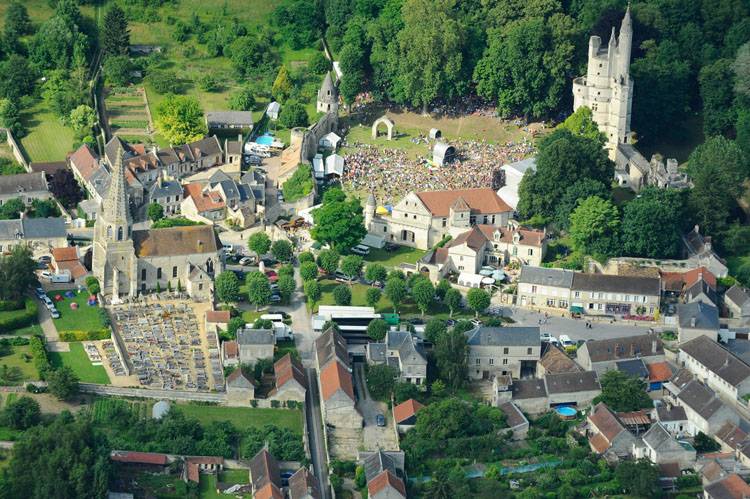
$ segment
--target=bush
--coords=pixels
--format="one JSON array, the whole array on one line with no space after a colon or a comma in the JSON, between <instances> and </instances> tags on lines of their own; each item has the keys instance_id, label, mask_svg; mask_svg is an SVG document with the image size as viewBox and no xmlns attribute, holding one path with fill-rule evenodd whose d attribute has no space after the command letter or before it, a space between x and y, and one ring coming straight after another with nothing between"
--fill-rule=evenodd
<instances>
[{"instance_id":1,"label":"bush","mask_svg":"<svg viewBox=\"0 0 750 499\"><path fill-rule=\"evenodd\" d=\"M61 341L69 342L86 341L91 341L109 339L111 336L111 331L108 329L98 329L89 331L75 330L64 330L59 333Z\"/></svg>"},{"instance_id":2,"label":"bush","mask_svg":"<svg viewBox=\"0 0 750 499\"><path fill-rule=\"evenodd\" d=\"M31 325L37 318L38 312L38 308L33 299L27 299L24 303L24 309L15 314L0 319L0 333L6 333Z\"/></svg>"},{"instance_id":3,"label":"bush","mask_svg":"<svg viewBox=\"0 0 750 499\"><path fill-rule=\"evenodd\" d=\"M337 305L342 306L347 306L351 304L352 295L351 291L347 285L342 284L333 289L333 293L334 299Z\"/></svg>"},{"instance_id":4,"label":"bush","mask_svg":"<svg viewBox=\"0 0 750 499\"><path fill-rule=\"evenodd\" d=\"M279 116L279 123L286 128L307 127L309 123L309 117L304 106L298 102L294 101L288 101L283 107Z\"/></svg>"},{"instance_id":5,"label":"bush","mask_svg":"<svg viewBox=\"0 0 750 499\"><path fill-rule=\"evenodd\" d=\"M44 380L47 374L52 370L43 341L38 337L32 337L30 340L30 349L34 360L34 364L40 378L40 379Z\"/></svg>"},{"instance_id":6,"label":"bush","mask_svg":"<svg viewBox=\"0 0 750 499\"><path fill-rule=\"evenodd\" d=\"M24 301L6 300L0 300L0 311L13 311L18 310L24 307Z\"/></svg>"},{"instance_id":7,"label":"bush","mask_svg":"<svg viewBox=\"0 0 750 499\"><path fill-rule=\"evenodd\" d=\"M310 166L306 164L300 164L294 173L283 185L283 191L285 202L293 202L311 193L313 189L314 183Z\"/></svg>"}]
</instances>

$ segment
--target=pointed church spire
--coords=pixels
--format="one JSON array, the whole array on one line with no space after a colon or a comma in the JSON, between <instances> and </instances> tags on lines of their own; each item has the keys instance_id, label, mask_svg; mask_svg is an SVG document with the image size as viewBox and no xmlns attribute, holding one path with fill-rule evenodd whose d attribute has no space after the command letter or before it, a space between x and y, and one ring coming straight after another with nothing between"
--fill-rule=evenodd
<instances>
[{"instance_id":1,"label":"pointed church spire","mask_svg":"<svg viewBox=\"0 0 750 499\"><path fill-rule=\"evenodd\" d=\"M629 74L629 68L632 46L633 32L630 5L629 1L627 8L621 24L618 43L618 74L624 77Z\"/></svg>"},{"instance_id":2,"label":"pointed church spire","mask_svg":"<svg viewBox=\"0 0 750 499\"><path fill-rule=\"evenodd\" d=\"M128 205L127 190L123 161L124 152L120 143L117 149L114 165L112 167L109 190L103 204L103 214L107 221L115 225L125 224L129 225L131 218Z\"/></svg>"}]
</instances>

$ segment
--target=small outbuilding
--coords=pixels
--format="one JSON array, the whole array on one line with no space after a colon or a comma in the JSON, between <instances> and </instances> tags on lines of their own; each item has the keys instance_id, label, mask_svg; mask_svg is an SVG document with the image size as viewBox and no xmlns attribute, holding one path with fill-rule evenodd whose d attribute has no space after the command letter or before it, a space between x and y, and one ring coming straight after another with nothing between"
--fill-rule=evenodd
<instances>
[{"instance_id":1,"label":"small outbuilding","mask_svg":"<svg viewBox=\"0 0 750 499\"><path fill-rule=\"evenodd\" d=\"M323 148L328 149L336 150L341 139L341 137L334 132L330 132L323 136L319 141L319 146Z\"/></svg>"},{"instance_id":2,"label":"small outbuilding","mask_svg":"<svg viewBox=\"0 0 750 499\"><path fill-rule=\"evenodd\" d=\"M206 113L206 125L209 130L226 129L252 129L253 123L252 112L248 111L214 111Z\"/></svg>"},{"instance_id":3,"label":"small outbuilding","mask_svg":"<svg viewBox=\"0 0 750 499\"><path fill-rule=\"evenodd\" d=\"M157 401L152 408L152 418L159 420L166 416L169 411L171 406L169 402L165 400Z\"/></svg>"},{"instance_id":4,"label":"small outbuilding","mask_svg":"<svg viewBox=\"0 0 750 499\"><path fill-rule=\"evenodd\" d=\"M438 141L433 148L433 162L437 165L442 166L453 161L455 158L456 152L455 147L447 143L440 141Z\"/></svg>"},{"instance_id":5,"label":"small outbuilding","mask_svg":"<svg viewBox=\"0 0 750 499\"><path fill-rule=\"evenodd\" d=\"M429 138L432 140L436 140L442 138L442 134L441 130L436 128L432 128L429 132Z\"/></svg>"}]
</instances>

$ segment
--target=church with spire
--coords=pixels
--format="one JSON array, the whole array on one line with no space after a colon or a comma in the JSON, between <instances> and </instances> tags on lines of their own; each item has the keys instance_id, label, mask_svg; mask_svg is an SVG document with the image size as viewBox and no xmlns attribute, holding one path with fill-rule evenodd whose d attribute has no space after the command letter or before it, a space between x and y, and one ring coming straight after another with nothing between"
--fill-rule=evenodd
<instances>
[{"instance_id":1,"label":"church with spire","mask_svg":"<svg viewBox=\"0 0 750 499\"><path fill-rule=\"evenodd\" d=\"M111 183L95 223L92 262L93 275L99 280L102 293L115 299L124 296L136 296L141 293L157 290L181 290L198 299L209 299L213 290L213 276L221 270L220 244L213 228L208 225L202 225L157 229L133 230L133 221L130 211L122 148L118 148L113 164L109 164L111 172Z\"/></svg>"},{"instance_id":2,"label":"church with spire","mask_svg":"<svg viewBox=\"0 0 750 499\"><path fill-rule=\"evenodd\" d=\"M633 34L630 6L628 6L621 24L619 36L617 36L613 25L609 43L603 47L600 36L592 36L589 41L587 74L577 78L573 81L574 111L583 105L591 109L594 120L607 138L606 146L611 160L616 160L617 147L621 144L631 143L631 132L630 125L634 82L629 72Z\"/></svg>"}]
</instances>

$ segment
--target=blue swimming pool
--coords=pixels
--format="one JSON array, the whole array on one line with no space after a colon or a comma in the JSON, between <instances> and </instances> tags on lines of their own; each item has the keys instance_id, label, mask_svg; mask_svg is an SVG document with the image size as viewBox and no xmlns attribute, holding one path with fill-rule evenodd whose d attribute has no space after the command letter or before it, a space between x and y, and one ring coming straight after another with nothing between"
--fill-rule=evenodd
<instances>
[{"instance_id":1,"label":"blue swimming pool","mask_svg":"<svg viewBox=\"0 0 750 499\"><path fill-rule=\"evenodd\" d=\"M256 138L255 142L258 144L263 145L269 146L273 143L274 139L273 136L267 134Z\"/></svg>"},{"instance_id":2,"label":"blue swimming pool","mask_svg":"<svg viewBox=\"0 0 750 499\"><path fill-rule=\"evenodd\" d=\"M563 406L559 407L556 407L555 410L560 416L567 417L575 417L577 413L576 409L573 408L568 406Z\"/></svg>"}]
</instances>

